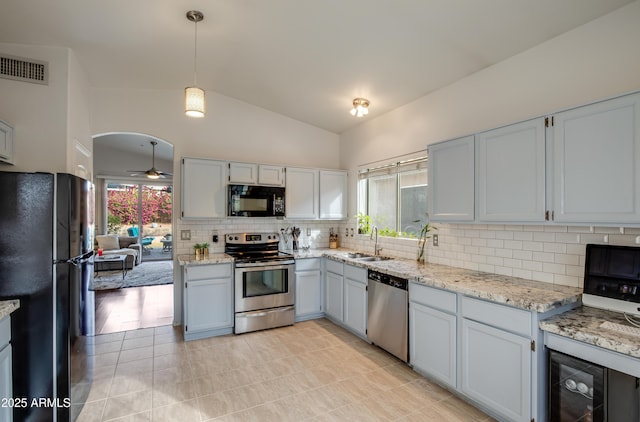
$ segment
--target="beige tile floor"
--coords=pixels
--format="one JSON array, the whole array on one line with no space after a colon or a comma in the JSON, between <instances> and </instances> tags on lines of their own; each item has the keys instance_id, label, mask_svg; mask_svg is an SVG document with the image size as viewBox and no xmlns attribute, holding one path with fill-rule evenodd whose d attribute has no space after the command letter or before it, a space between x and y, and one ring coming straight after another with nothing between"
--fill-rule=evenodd
<instances>
[{"instance_id":1,"label":"beige tile floor","mask_svg":"<svg viewBox=\"0 0 640 422\"><path fill-rule=\"evenodd\" d=\"M95 377L88 399L77 420L81 422L120 421L178 421L182 422L223 421L407 421L479 421L492 420L488 416L417 374L404 364L382 350L363 341L325 319L297 323L293 326L240 335L185 342L177 329L167 326L96 336L92 347Z\"/></svg>"}]
</instances>

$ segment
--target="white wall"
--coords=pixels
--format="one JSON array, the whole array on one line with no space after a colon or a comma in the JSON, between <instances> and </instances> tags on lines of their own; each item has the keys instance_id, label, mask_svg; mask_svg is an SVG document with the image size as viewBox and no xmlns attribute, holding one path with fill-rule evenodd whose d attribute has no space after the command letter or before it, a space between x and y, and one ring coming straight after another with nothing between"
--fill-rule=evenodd
<instances>
[{"instance_id":1,"label":"white wall","mask_svg":"<svg viewBox=\"0 0 640 422\"><path fill-rule=\"evenodd\" d=\"M0 164L0 171L30 171L67 172L67 118L69 49L54 47L43 47L0 43L0 52L10 55L49 62L49 85L42 85L4 79L0 79L0 119L5 121L14 128L14 165Z\"/></svg>"},{"instance_id":2,"label":"white wall","mask_svg":"<svg viewBox=\"0 0 640 422\"><path fill-rule=\"evenodd\" d=\"M355 174L359 165L426 149L429 144L474 133L640 89L640 56L638 48L640 37L640 2L638 1L437 91L341 134L340 162L342 168L350 170L349 192L355 192ZM475 225L444 225L439 225L440 247L428 247L428 261L433 262L578 287L582 286L584 245L589 242L597 243L634 244L638 229L627 229L622 235L619 229L555 226L547 227ZM383 239L381 244L388 252L413 257L411 241ZM345 241L348 246L371 248L369 241L358 235ZM356 197L350 195L349 215L356 214ZM355 227L355 221L350 221L345 227Z\"/></svg>"},{"instance_id":3,"label":"white wall","mask_svg":"<svg viewBox=\"0 0 640 422\"><path fill-rule=\"evenodd\" d=\"M286 164L300 166L339 168L339 140L337 135L321 129L213 92L207 92L207 116L201 120L185 117L183 110L183 91L103 89L93 89L91 105L92 113L92 129L94 134L123 131L150 134L173 144L175 161L174 173L179 173L179 158L185 156L217 158L227 160L246 161L270 164Z\"/></svg>"},{"instance_id":4,"label":"white wall","mask_svg":"<svg viewBox=\"0 0 640 422\"><path fill-rule=\"evenodd\" d=\"M68 68L69 74L67 116L67 172L91 180L93 173L93 143L90 125L89 94L89 86L86 74L83 67L78 61L74 52L70 50L68 57Z\"/></svg>"}]
</instances>

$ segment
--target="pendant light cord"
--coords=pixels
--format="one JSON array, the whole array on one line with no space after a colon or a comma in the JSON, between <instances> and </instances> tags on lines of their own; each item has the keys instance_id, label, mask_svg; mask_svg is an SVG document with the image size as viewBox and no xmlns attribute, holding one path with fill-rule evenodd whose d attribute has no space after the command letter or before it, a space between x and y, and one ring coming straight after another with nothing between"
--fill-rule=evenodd
<instances>
[{"instance_id":1,"label":"pendant light cord","mask_svg":"<svg viewBox=\"0 0 640 422\"><path fill-rule=\"evenodd\" d=\"M194 19L195 28L195 32L194 53L194 86L197 86L197 41L198 37L197 32L197 26L198 20Z\"/></svg>"}]
</instances>

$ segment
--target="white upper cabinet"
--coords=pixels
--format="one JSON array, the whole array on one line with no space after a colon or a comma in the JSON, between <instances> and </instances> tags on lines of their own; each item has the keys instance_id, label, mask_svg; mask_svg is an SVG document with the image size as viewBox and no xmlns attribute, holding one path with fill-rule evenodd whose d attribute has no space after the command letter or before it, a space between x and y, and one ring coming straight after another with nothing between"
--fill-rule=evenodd
<instances>
[{"instance_id":1,"label":"white upper cabinet","mask_svg":"<svg viewBox=\"0 0 640 422\"><path fill-rule=\"evenodd\" d=\"M286 170L286 218L291 219L318 219L319 181L319 171L316 169L296 168L288 167Z\"/></svg>"},{"instance_id":2,"label":"white upper cabinet","mask_svg":"<svg viewBox=\"0 0 640 422\"><path fill-rule=\"evenodd\" d=\"M429 146L429 161L428 170L429 180L428 209L431 220L443 222L450 221L474 221L474 136L470 136L440 143Z\"/></svg>"},{"instance_id":3,"label":"white upper cabinet","mask_svg":"<svg viewBox=\"0 0 640 422\"><path fill-rule=\"evenodd\" d=\"M245 163L231 162L229 165L229 183L236 184L251 184L285 186L284 168L281 166L267 165L251 163Z\"/></svg>"},{"instance_id":4,"label":"white upper cabinet","mask_svg":"<svg viewBox=\"0 0 640 422\"><path fill-rule=\"evenodd\" d=\"M320 193L319 204L320 209L319 214L320 219L343 219L347 218L347 171L342 171L319 170L319 189Z\"/></svg>"},{"instance_id":5,"label":"white upper cabinet","mask_svg":"<svg viewBox=\"0 0 640 422\"><path fill-rule=\"evenodd\" d=\"M203 159L187 158L183 158L182 163L182 187L181 196L182 212L181 216L184 218L218 218L226 216L226 198L227 162Z\"/></svg>"},{"instance_id":6,"label":"white upper cabinet","mask_svg":"<svg viewBox=\"0 0 640 422\"><path fill-rule=\"evenodd\" d=\"M566 111L553 116L552 131L553 204L553 217L554 222L601 223L617 224L624 223L640 223L640 94L634 94Z\"/></svg>"},{"instance_id":7,"label":"white upper cabinet","mask_svg":"<svg viewBox=\"0 0 640 422\"><path fill-rule=\"evenodd\" d=\"M250 163L241 163L233 162L229 164L229 182L237 184L256 184L258 180L258 164Z\"/></svg>"},{"instance_id":8,"label":"white upper cabinet","mask_svg":"<svg viewBox=\"0 0 640 422\"><path fill-rule=\"evenodd\" d=\"M258 170L258 183L262 185L268 185L285 186L285 172L283 166L263 165L259 165Z\"/></svg>"},{"instance_id":9,"label":"white upper cabinet","mask_svg":"<svg viewBox=\"0 0 640 422\"><path fill-rule=\"evenodd\" d=\"M0 161L10 164L13 164L13 128L4 122L0 121Z\"/></svg>"},{"instance_id":10,"label":"white upper cabinet","mask_svg":"<svg viewBox=\"0 0 640 422\"><path fill-rule=\"evenodd\" d=\"M543 118L538 118L478 134L475 138L476 146L476 183L478 222L542 222L545 218L545 127Z\"/></svg>"}]
</instances>

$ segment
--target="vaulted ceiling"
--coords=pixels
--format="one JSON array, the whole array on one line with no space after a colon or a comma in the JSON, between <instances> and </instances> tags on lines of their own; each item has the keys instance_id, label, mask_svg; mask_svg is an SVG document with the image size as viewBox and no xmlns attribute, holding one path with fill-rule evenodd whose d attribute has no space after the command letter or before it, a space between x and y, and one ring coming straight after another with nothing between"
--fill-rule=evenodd
<instances>
[{"instance_id":1,"label":"vaulted ceiling","mask_svg":"<svg viewBox=\"0 0 640 422\"><path fill-rule=\"evenodd\" d=\"M91 87L105 87L180 90L193 83L194 25L184 17L188 9L203 11L204 21L198 24L197 79L201 87L337 133L405 104L477 71L508 58L631 2L627 0L220 0L200 1L117 0L101 1L70 0L4 0L0 6L0 42L71 47L86 70ZM360 120L348 114L353 97L365 97L371 101L370 115Z\"/></svg>"}]
</instances>

